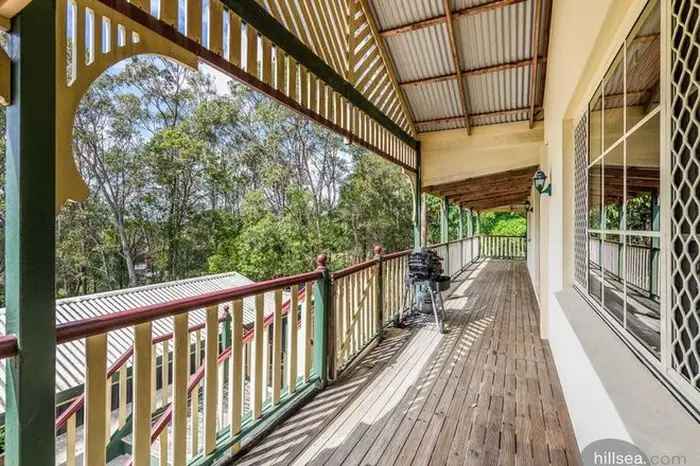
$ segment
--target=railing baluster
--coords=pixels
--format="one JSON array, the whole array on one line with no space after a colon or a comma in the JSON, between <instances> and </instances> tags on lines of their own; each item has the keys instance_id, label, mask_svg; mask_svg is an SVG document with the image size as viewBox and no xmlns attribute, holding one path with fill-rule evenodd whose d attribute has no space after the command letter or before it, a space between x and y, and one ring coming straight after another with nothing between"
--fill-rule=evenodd
<instances>
[{"instance_id":1,"label":"railing baluster","mask_svg":"<svg viewBox=\"0 0 700 466\"><path fill-rule=\"evenodd\" d=\"M190 346L190 341L188 329L188 314L181 314L174 317L173 380L173 466L185 466L187 459L186 449L187 439L187 387L189 378L188 369Z\"/></svg>"},{"instance_id":2,"label":"railing baluster","mask_svg":"<svg viewBox=\"0 0 700 466\"><path fill-rule=\"evenodd\" d=\"M152 348L151 355L151 363L150 368L151 374L150 383L150 391L151 403L153 408L158 408L157 389L157 352L155 348Z\"/></svg>"},{"instance_id":3,"label":"railing baluster","mask_svg":"<svg viewBox=\"0 0 700 466\"><path fill-rule=\"evenodd\" d=\"M268 397L268 388L270 385L270 367L271 363L270 348L270 325L267 326L263 326L262 335L263 346L262 353L262 380L261 378L263 390L261 400L264 407Z\"/></svg>"},{"instance_id":4,"label":"railing baluster","mask_svg":"<svg viewBox=\"0 0 700 466\"><path fill-rule=\"evenodd\" d=\"M204 388L205 392L204 405L204 453L208 455L214 451L216 442L216 424L217 402L217 383L218 369L217 365L218 349L218 306L211 306L206 309L206 318L205 331L206 335L205 344L205 357Z\"/></svg>"},{"instance_id":5,"label":"railing baluster","mask_svg":"<svg viewBox=\"0 0 700 466\"><path fill-rule=\"evenodd\" d=\"M344 346L343 357L347 359L351 353L352 349L352 279L349 277L342 277L343 298L344 330L343 334Z\"/></svg>"},{"instance_id":6,"label":"railing baluster","mask_svg":"<svg viewBox=\"0 0 700 466\"><path fill-rule=\"evenodd\" d=\"M105 391L105 444L106 446L109 442L111 434L111 420L112 392L112 376L106 378Z\"/></svg>"},{"instance_id":7,"label":"railing baluster","mask_svg":"<svg viewBox=\"0 0 700 466\"><path fill-rule=\"evenodd\" d=\"M198 454L199 446L199 389L200 385L198 382L194 387L191 398L191 456L195 456Z\"/></svg>"},{"instance_id":8,"label":"railing baluster","mask_svg":"<svg viewBox=\"0 0 700 466\"><path fill-rule=\"evenodd\" d=\"M169 401L169 357L169 343L167 340L162 342L161 370L161 406L167 405Z\"/></svg>"},{"instance_id":9,"label":"railing baluster","mask_svg":"<svg viewBox=\"0 0 700 466\"><path fill-rule=\"evenodd\" d=\"M125 362L120 369L118 373L119 387L119 398L118 419L118 423L119 429L125 425L127 416L127 391L128 387L127 382L127 365Z\"/></svg>"},{"instance_id":10,"label":"railing baluster","mask_svg":"<svg viewBox=\"0 0 700 466\"><path fill-rule=\"evenodd\" d=\"M272 402L273 406L277 405L280 399L282 384L282 373L281 369L282 357L282 289L277 289L274 293L273 335L272 362Z\"/></svg>"},{"instance_id":11,"label":"railing baluster","mask_svg":"<svg viewBox=\"0 0 700 466\"><path fill-rule=\"evenodd\" d=\"M253 419L259 419L262 413L263 391L262 376L263 378L263 345L264 347L263 334L264 306L264 295L260 294L255 296L255 312L254 333L253 370L251 376L252 379L251 384L252 389L251 396L252 400L251 405L252 409Z\"/></svg>"},{"instance_id":12,"label":"railing baluster","mask_svg":"<svg viewBox=\"0 0 700 466\"><path fill-rule=\"evenodd\" d=\"M160 455L159 462L160 466L169 466L168 457L168 430L166 426L160 434L159 437Z\"/></svg>"},{"instance_id":13,"label":"railing baluster","mask_svg":"<svg viewBox=\"0 0 700 466\"><path fill-rule=\"evenodd\" d=\"M66 461L65 466L76 466L76 415L74 414L68 418L66 425L66 432L65 437L66 447Z\"/></svg>"},{"instance_id":14,"label":"railing baluster","mask_svg":"<svg viewBox=\"0 0 700 466\"><path fill-rule=\"evenodd\" d=\"M85 464L92 466L106 465L106 454L105 450L106 440L106 422L105 418L106 408L106 376L107 334L87 337L85 346L86 362L85 387L85 420L84 424L85 440Z\"/></svg>"},{"instance_id":15,"label":"railing baluster","mask_svg":"<svg viewBox=\"0 0 700 466\"><path fill-rule=\"evenodd\" d=\"M367 301L366 297L367 289L367 268L359 272L358 280L360 284L360 306L358 314L359 323L358 321L359 342L359 346L358 350L363 347L367 340L366 324L367 306Z\"/></svg>"},{"instance_id":16,"label":"railing baluster","mask_svg":"<svg viewBox=\"0 0 700 466\"><path fill-rule=\"evenodd\" d=\"M355 354L358 350L360 346L360 337L361 339L360 327L357 321L361 312L359 312L361 304L360 298L361 296L361 286L359 274L353 274L353 302L352 311L353 315L352 319L353 331L353 349L352 353Z\"/></svg>"},{"instance_id":17,"label":"railing baluster","mask_svg":"<svg viewBox=\"0 0 700 466\"><path fill-rule=\"evenodd\" d=\"M244 385L243 358L243 303L240 299L233 302L232 311L231 329L232 339L232 351L229 372L229 411L230 433L232 437L240 433L241 427L243 404ZM233 449L237 451L238 443Z\"/></svg>"},{"instance_id":18,"label":"railing baluster","mask_svg":"<svg viewBox=\"0 0 700 466\"><path fill-rule=\"evenodd\" d=\"M150 466L151 400L151 367L153 350L151 338L151 322L134 326L134 340L133 403L133 466ZM93 465L88 462L86 464Z\"/></svg>"},{"instance_id":19,"label":"railing baluster","mask_svg":"<svg viewBox=\"0 0 700 466\"><path fill-rule=\"evenodd\" d=\"M336 326L336 367L339 367L345 350L343 345L345 338L346 329L344 307L344 278L335 279L332 285L333 293L335 306L334 306Z\"/></svg>"},{"instance_id":20,"label":"railing baluster","mask_svg":"<svg viewBox=\"0 0 700 466\"><path fill-rule=\"evenodd\" d=\"M297 345L298 339L298 301L299 287L296 285L291 288L291 295L288 313L288 330L287 373L288 377L287 381L288 393L292 394L296 391L297 377L297 360L298 356Z\"/></svg>"}]
</instances>

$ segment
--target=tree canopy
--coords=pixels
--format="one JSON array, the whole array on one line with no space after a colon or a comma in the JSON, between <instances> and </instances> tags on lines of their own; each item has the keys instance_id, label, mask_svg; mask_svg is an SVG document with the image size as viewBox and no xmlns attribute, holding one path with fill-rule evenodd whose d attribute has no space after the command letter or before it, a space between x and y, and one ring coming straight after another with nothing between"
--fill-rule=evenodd
<instances>
[{"instance_id":1,"label":"tree canopy","mask_svg":"<svg viewBox=\"0 0 700 466\"><path fill-rule=\"evenodd\" d=\"M68 203L57 217L57 297L64 297L235 270L255 280L308 271L314 267L314 258L320 253L328 254L335 269L365 258L379 241L390 251L412 245L412 188L408 177L396 166L354 146L346 145L342 138L244 86L204 70L190 70L159 57L141 56L118 64L98 79L83 97L74 122L73 154L81 174L91 190L86 202ZM5 143L2 139L0 151L4 163ZM0 124L4 133L5 115L2 111Z\"/></svg>"}]
</instances>

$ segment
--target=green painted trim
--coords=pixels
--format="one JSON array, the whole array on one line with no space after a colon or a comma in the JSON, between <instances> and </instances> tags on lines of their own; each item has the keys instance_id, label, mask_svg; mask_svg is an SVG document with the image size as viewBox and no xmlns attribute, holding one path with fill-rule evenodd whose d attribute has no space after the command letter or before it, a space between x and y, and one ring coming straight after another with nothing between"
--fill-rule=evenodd
<instances>
[{"instance_id":1,"label":"green painted trim","mask_svg":"<svg viewBox=\"0 0 700 466\"><path fill-rule=\"evenodd\" d=\"M272 41L275 45L280 47L288 54L341 95L356 107L361 110L387 130L412 148L416 150L418 142L357 90L345 79L319 57L291 32L254 0L222 0L223 4L236 13L245 22L252 25L258 32Z\"/></svg>"},{"instance_id":2,"label":"green painted trim","mask_svg":"<svg viewBox=\"0 0 700 466\"><path fill-rule=\"evenodd\" d=\"M7 333L17 335L20 353L6 364L6 464L13 466L53 465L55 461L54 419L55 407L55 354L56 346L54 289L55 285L55 72L56 28L54 0L31 1L13 21L10 39L12 105L7 108L6 206L6 236L5 240Z\"/></svg>"},{"instance_id":3,"label":"green painted trim","mask_svg":"<svg viewBox=\"0 0 700 466\"><path fill-rule=\"evenodd\" d=\"M322 268L323 276L316 282L314 300L314 366L318 376L321 389L325 388L328 375L328 363L331 356L328 352L329 344L328 340L331 309L331 276L330 271L326 268Z\"/></svg>"},{"instance_id":4,"label":"green painted trim","mask_svg":"<svg viewBox=\"0 0 700 466\"><path fill-rule=\"evenodd\" d=\"M299 407L307 402L322 389L319 380L313 379L307 383L305 387L291 395L285 394L281 399L279 404L274 408L269 407L266 413L264 410L262 419L254 421L249 417L243 424L241 431L238 435L231 438L228 427L218 433L215 451L208 456L200 455L190 460L189 466L210 466L222 460L230 452L231 446L241 442L245 437L253 435L256 440L265 436L273 427L277 426L294 413ZM234 464L234 460L244 454L256 443L253 439L249 444L245 445L242 450L229 458L225 458L221 464Z\"/></svg>"},{"instance_id":5,"label":"green painted trim","mask_svg":"<svg viewBox=\"0 0 700 466\"><path fill-rule=\"evenodd\" d=\"M120 429L114 432L111 437L106 448L106 453L107 463L117 457L131 452L131 447L124 440L132 431L132 414L129 414L126 419L124 426Z\"/></svg>"}]
</instances>

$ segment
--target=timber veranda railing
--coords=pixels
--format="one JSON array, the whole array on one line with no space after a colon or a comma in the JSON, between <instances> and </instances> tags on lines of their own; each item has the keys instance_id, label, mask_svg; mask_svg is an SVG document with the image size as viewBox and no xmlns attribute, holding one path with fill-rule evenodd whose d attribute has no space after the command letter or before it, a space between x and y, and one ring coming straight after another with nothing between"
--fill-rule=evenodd
<instances>
[{"instance_id":1,"label":"timber veranda railing","mask_svg":"<svg viewBox=\"0 0 700 466\"><path fill-rule=\"evenodd\" d=\"M239 450L243 439L253 437L279 422L285 415L343 373L360 354L381 338L384 328L402 317L405 303L404 282L410 250L385 254L377 247L373 258L331 274L325 266L325 257L320 256L315 271L159 304L150 305L59 325L56 332L58 345L84 344L85 383L83 393L58 410L54 428L61 445L56 462L67 466L103 464L122 455L130 455L133 465L208 465ZM455 267L460 270L478 256L477 237L444 244ZM133 332L133 346L107 365L110 333ZM13 358L18 352L15 336L0 337L0 359ZM154 337L153 322L170 318L174 332ZM189 325L189 313L205 309L205 323Z\"/></svg>"},{"instance_id":2,"label":"timber veranda railing","mask_svg":"<svg viewBox=\"0 0 700 466\"><path fill-rule=\"evenodd\" d=\"M606 275L610 276L634 288L638 291L650 297L658 296L659 288L658 261L659 261L660 249L656 247L637 244L624 244L615 240L603 240L599 238L589 238L589 259L592 266L600 270L601 264L604 265Z\"/></svg>"},{"instance_id":3,"label":"timber veranda railing","mask_svg":"<svg viewBox=\"0 0 700 466\"><path fill-rule=\"evenodd\" d=\"M428 246L428 249L434 250L443 260L443 268L445 273L453 277L459 274L464 268L472 263L481 256L481 238L478 236L473 236Z\"/></svg>"},{"instance_id":4,"label":"timber veranda railing","mask_svg":"<svg viewBox=\"0 0 700 466\"><path fill-rule=\"evenodd\" d=\"M480 239L481 247L481 254L483 257L502 258L527 258L527 240L526 236L481 235Z\"/></svg>"}]
</instances>

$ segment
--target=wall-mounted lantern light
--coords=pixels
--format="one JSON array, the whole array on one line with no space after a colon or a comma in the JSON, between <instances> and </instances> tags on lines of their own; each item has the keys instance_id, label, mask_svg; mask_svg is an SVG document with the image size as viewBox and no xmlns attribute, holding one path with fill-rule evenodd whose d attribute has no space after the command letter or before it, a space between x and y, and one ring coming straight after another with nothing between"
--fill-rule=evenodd
<instances>
[{"instance_id":1,"label":"wall-mounted lantern light","mask_svg":"<svg viewBox=\"0 0 700 466\"><path fill-rule=\"evenodd\" d=\"M552 192L552 188L551 183L547 185L547 175L539 168L535 174L534 173L533 179L534 185L536 190L541 194L546 194L551 196Z\"/></svg>"}]
</instances>

